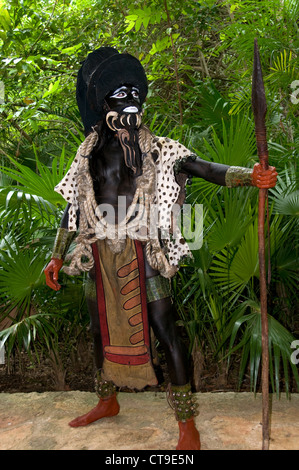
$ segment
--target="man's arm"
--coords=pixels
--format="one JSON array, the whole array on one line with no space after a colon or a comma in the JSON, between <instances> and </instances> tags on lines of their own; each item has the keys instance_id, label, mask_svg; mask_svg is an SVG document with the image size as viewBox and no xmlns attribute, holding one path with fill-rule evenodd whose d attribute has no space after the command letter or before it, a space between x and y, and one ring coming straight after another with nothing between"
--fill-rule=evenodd
<instances>
[{"instance_id":1,"label":"man's arm","mask_svg":"<svg viewBox=\"0 0 299 470\"><path fill-rule=\"evenodd\" d=\"M181 163L178 171L188 175L205 179L205 180L219 185L226 186L225 177L226 173L230 166L221 164L206 161L194 156L190 156L186 161Z\"/></svg>"},{"instance_id":2,"label":"man's arm","mask_svg":"<svg viewBox=\"0 0 299 470\"><path fill-rule=\"evenodd\" d=\"M57 291L62 287L58 282L58 278L59 272L63 265L64 259L71 244L76 234L76 231L68 231L68 224L69 212L70 204L67 204L66 208L62 217L60 227L58 228L54 244L51 260L47 266L44 271L46 278L46 284L53 289Z\"/></svg>"},{"instance_id":3,"label":"man's arm","mask_svg":"<svg viewBox=\"0 0 299 470\"><path fill-rule=\"evenodd\" d=\"M246 186L256 186L260 188L268 188L276 186L277 174L275 167L269 167L269 170L264 171L259 163L255 164L253 169L244 167L232 166L206 161L196 157L196 159L193 155L179 165L179 172L192 176L199 177L215 184L229 187Z\"/></svg>"}]
</instances>

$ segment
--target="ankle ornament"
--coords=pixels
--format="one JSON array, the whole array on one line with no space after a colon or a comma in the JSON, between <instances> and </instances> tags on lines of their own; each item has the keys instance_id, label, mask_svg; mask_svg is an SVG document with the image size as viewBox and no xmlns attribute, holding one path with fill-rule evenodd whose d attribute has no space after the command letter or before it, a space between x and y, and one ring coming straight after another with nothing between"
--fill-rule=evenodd
<instances>
[{"instance_id":1,"label":"ankle ornament","mask_svg":"<svg viewBox=\"0 0 299 470\"><path fill-rule=\"evenodd\" d=\"M196 399L191 390L191 386L188 382L188 384L182 386L174 385L170 384L167 391L167 397L170 407L174 410L177 421L185 422L187 420L197 415L198 413L198 404L196 403Z\"/></svg>"},{"instance_id":2,"label":"ankle ornament","mask_svg":"<svg viewBox=\"0 0 299 470\"><path fill-rule=\"evenodd\" d=\"M113 382L109 381L106 381L101 378L101 372L97 370L95 378L95 389L97 396L101 399L109 398L110 397L116 393L116 387Z\"/></svg>"}]
</instances>

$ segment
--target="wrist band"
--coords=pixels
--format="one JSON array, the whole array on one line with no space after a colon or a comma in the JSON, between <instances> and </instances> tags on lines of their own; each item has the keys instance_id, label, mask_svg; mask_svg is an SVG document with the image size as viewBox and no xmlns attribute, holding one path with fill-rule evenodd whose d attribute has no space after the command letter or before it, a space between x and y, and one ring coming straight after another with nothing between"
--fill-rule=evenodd
<instances>
[{"instance_id":1,"label":"wrist band","mask_svg":"<svg viewBox=\"0 0 299 470\"><path fill-rule=\"evenodd\" d=\"M66 229L62 227L58 228L54 244L52 255L51 257L54 258L60 259L64 259L65 256L76 234L75 230L70 232Z\"/></svg>"},{"instance_id":2,"label":"wrist band","mask_svg":"<svg viewBox=\"0 0 299 470\"><path fill-rule=\"evenodd\" d=\"M232 188L230 187L245 186L251 186L252 184L252 174L253 170L251 168L247 168L235 166L230 166L225 175L225 182L227 187Z\"/></svg>"}]
</instances>

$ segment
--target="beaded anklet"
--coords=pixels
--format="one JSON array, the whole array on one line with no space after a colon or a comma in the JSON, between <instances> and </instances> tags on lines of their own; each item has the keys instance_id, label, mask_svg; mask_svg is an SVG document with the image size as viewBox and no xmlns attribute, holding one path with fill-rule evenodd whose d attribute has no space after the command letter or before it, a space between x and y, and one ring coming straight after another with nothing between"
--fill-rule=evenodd
<instances>
[{"instance_id":1,"label":"beaded anklet","mask_svg":"<svg viewBox=\"0 0 299 470\"><path fill-rule=\"evenodd\" d=\"M198 414L198 405L194 396L192 393L190 383L182 386L174 385L170 384L168 390L168 401L170 406L174 409L176 418L179 421L185 421Z\"/></svg>"},{"instance_id":2,"label":"beaded anklet","mask_svg":"<svg viewBox=\"0 0 299 470\"><path fill-rule=\"evenodd\" d=\"M100 399L104 399L110 397L114 394L116 393L116 387L113 382L109 381L106 381L101 378L101 373L99 370L96 372L95 381L95 390L97 395Z\"/></svg>"}]
</instances>

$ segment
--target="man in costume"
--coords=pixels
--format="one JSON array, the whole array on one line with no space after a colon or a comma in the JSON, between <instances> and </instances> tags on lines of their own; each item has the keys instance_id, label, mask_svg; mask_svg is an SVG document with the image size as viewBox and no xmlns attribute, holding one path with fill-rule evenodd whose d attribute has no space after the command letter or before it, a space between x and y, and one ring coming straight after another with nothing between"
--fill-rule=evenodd
<instances>
[{"instance_id":1,"label":"man in costume","mask_svg":"<svg viewBox=\"0 0 299 470\"><path fill-rule=\"evenodd\" d=\"M150 327L164 349L171 383L168 390L169 400L179 425L179 437L177 450L200 450L200 438L194 422L197 405L192 394L184 346L176 330L174 308L171 298L170 279L174 276L183 257L192 255L174 219L173 209L184 202L184 186L189 175L203 178L216 184L229 186L252 185L262 188L274 187L277 173L273 167L264 172L258 163L253 169L234 167L203 161L178 142L152 135L142 123L142 107L148 91L146 75L140 61L128 54L121 54L111 47L102 47L88 55L78 73L77 88L77 100L86 135L68 172L55 189L66 199L67 206L58 230L51 260L45 271L47 285L56 290L60 289L58 274L60 269L73 276L87 270L86 295L94 341L95 362L97 370L96 390L100 402L88 413L68 423L73 427L84 426L102 418L118 415L117 387L140 389L157 383L151 359ZM68 249L77 234L74 251L67 255Z\"/></svg>"}]
</instances>

